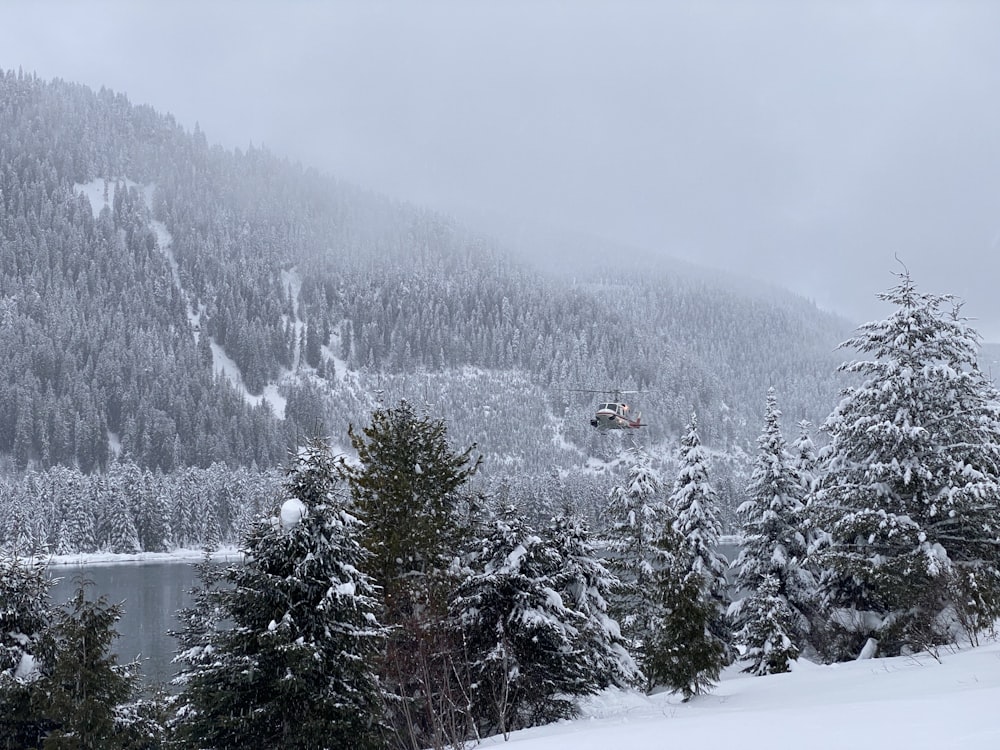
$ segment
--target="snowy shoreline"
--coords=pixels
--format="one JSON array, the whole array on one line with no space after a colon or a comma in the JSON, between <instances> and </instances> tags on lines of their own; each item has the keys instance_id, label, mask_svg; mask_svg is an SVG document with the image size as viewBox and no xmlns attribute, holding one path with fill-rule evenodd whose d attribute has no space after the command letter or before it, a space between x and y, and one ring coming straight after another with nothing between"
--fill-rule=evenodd
<instances>
[{"instance_id":1,"label":"snowy shoreline","mask_svg":"<svg viewBox=\"0 0 1000 750\"><path fill-rule=\"evenodd\" d=\"M204 550L180 548L169 552L146 552L130 554L102 553L78 553L59 555L41 556L37 558L45 561L49 567L85 567L101 565L136 564L191 563L201 560L205 555ZM242 552L236 546L226 546L211 553L211 559L218 562L233 562L242 560Z\"/></svg>"},{"instance_id":2,"label":"snowy shoreline","mask_svg":"<svg viewBox=\"0 0 1000 750\"><path fill-rule=\"evenodd\" d=\"M101 552L93 553L75 553L59 555L41 555L36 558L44 560L51 567L79 567L103 565L134 564L186 563L196 562L204 558L204 550L192 548L179 548L168 552L146 552L127 554ZM213 560L219 562L234 562L242 560L242 552L238 547L230 545L222 547L211 554ZM729 545L739 545L743 539L737 535L726 535L719 538L720 544Z\"/></svg>"}]
</instances>

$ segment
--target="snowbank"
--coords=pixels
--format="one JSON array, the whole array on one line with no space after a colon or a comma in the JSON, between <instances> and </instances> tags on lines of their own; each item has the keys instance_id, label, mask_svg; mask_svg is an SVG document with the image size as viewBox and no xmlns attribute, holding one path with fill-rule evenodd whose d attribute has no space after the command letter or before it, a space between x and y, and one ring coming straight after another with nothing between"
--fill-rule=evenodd
<instances>
[{"instance_id":1,"label":"snowbank","mask_svg":"<svg viewBox=\"0 0 1000 750\"><path fill-rule=\"evenodd\" d=\"M979 648L942 652L940 663L927 654L823 666L800 662L792 673L762 677L742 675L735 666L728 670L712 694L698 697L685 704L672 694L649 696L612 690L584 702L581 719L513 733L506 744L501 736L486 740L480 747L510 747L514 750L594 750L680 747L704 750L808 748L812 750L885 750L892 748L950 750L1000 747L1000 721L995 713L1000 701L1000 644L993 643Z\"/></svg>"}]
</instances>

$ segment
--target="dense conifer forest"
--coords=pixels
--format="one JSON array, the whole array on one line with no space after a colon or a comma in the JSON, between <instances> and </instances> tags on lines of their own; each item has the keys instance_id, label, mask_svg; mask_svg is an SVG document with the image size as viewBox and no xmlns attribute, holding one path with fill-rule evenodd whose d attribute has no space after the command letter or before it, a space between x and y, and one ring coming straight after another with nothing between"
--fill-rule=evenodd
<instances>
[{"instance_id":1,"label":"dense conifer forest","mask_svg":"<svg viewBox=\"0 0 1000 750\"><path fill-rule=\"evenodd\" d=\"M0 448L0 727L0 747L188 748L450 748L577 715L579 699L608 689L674 691L686 701L710 691L731 663L760 676L788 671L799 657L829 663L870 656L913 655L987 637L1000 615L1000 401L976 333L952 296L921 292L905 268L880 299L893 309L887 319L861 325L839 350L847 324L778 289L713 280L675 267L574 269L572 279L540 271L456 221L353 188L255 149L228 152L125 96L17 73L0 74ZM168 551L238 543L243 559L222 568L203 562L191 607L181 611L170 694L139 696L137 664L117 664L110 651L122 605L87 598L84 582L60 609L49 600L45 553ZM637 435L593 430L588 422L600 388L637 391L649 426ZM727 560L722 536L735 531L741 550Z\"/></svg>"},{"instance_id":2,"label":"dense conifer forest","mask_svg":"<svg viewBox=\"0 0 1000 750\"><path fill-rule=\"evenodd\" d=\"M106 473L122 462L169 477L189 468L230 467L265 472L285 465L291 450L309 436L325 436L346 447L348 425L361 424L376 405L404 398L445 419L457 442L477 445L484 457L483 481L527 487L560 476L571 485L579 468L616 460L631 440L595 432L588 422L601 395L577 389L638 390L637 405L649 425L637 439L654 455L667 461L692 410L699 414L703 438L719 465L723 485L742 483L768 386L777 388L789 419L819 422L838 390L836 344L849 334L849 324L782 290L721 282L679 267L615 268L611 263L574 269L572 278L536 269L498 242L441 215L364 191L256 148L226 151L147 106L133 106L125 95L10 71L0 75L0 456L11 480L62 466L86 476ZM741 500L722 486L729 507Z\"/></svg>"}]
</instances>

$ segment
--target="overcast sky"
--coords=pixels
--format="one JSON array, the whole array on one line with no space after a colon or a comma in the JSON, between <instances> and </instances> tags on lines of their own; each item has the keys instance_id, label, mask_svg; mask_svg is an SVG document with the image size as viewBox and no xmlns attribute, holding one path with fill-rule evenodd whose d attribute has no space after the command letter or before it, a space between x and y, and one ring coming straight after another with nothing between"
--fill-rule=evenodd
<instances>
[{"instance_id":1,"label":"overcast sky","mask_svg":"<svg viewBox=\"0 0 1000 750\"><path fill-rule=\"evenodd\" d=\"M117 90L176 118L188 129L198 122L210 141L241 149L251 143L408 201L453 211L483 210L536 220L782 284L858 321L883 317L890 310L874 298L892 283L898 254L924 291L955 293L990 341L1000 338L1000 2L691 1L683 2L252 2L37 2L0 0L0 66Z\"/></svg>"}]
</instances>

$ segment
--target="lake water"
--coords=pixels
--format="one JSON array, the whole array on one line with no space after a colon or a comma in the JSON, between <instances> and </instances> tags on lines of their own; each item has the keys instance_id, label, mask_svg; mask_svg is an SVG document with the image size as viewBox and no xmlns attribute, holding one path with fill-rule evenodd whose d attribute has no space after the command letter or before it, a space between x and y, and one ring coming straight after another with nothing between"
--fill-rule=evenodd
<instances>
[{"instance_id":1,"label":"lake water","mask_svg":"<svg viewBox=\"0 0 1000 750\"><path fill-rule=\"evenodd\" d=\"M137 562L110 564L53 566L50 570L52 576L61 579L51 591L52 601L59 605L73 596L76 588L75 579L80 577L94 581L87 598L92 599L104 594L111 603L123 602L124 614L117 627L120 637L112 644L121 664L139 658L143 683L147 686L166 683L175 675L175 667L171 663L177 643L167 633L180 627L176 615L177 611L191 604L190 590L198 583L192 560L167 562ZM720 549L731 562L739 551L735 544L721 544Z\"/></svg>"},{"instance_id":2,"label":"lake water","mask_svg":"<svg viewBox=\"0 0 1000 750\"><path fill-rule=\"evenodd\" d=\"M89 588L87 598L92 600L104 594L111 603L123 602L124 614L117 627L120 637L112 644L121 664L139 658L143 684L152 685L169 681L176 671L172 663L176 642L167 632L180 628L175 612L191 604L190 590L198 583L196 573L191 561L172 562L53 566L49 569L52 576L61 579L51 590L53 604L61 604L75 595L77 577L93 581L94 585Z\"/></svg>"}]
</instances>

